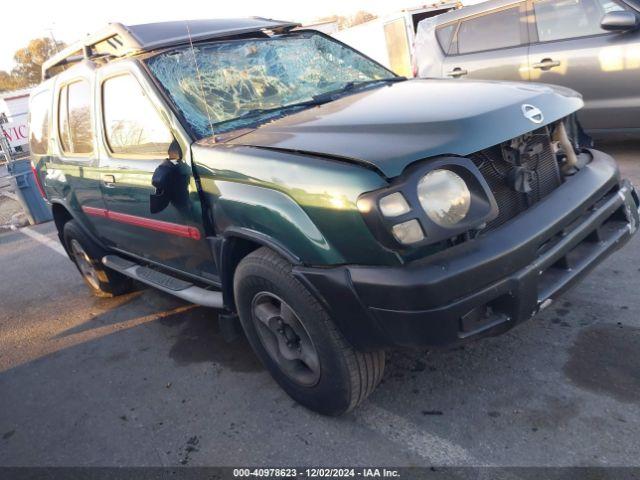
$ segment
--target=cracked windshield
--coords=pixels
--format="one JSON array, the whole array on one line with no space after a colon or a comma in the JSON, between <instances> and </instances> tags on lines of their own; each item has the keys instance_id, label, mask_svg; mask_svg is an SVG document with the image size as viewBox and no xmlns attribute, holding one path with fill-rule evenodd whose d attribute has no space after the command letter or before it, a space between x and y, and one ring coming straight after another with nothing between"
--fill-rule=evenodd
<instances>
[{"instance_id":1,"label":"cracked windshield","mask_svg":"<svg viewBox=\"0 0 640 480\"><path fill-rule=\"evenodd\" d=\"M350 49L317 34L304 32L285 36L210 43L183 47L157 55L148 60L149 68L159 80L199 138L255 124L281 114L286 108L294 109L331 100L318 98L323 95L350 89L362 82L373 82L394 77L389 71Z\"/></svg>"}]
</instances>

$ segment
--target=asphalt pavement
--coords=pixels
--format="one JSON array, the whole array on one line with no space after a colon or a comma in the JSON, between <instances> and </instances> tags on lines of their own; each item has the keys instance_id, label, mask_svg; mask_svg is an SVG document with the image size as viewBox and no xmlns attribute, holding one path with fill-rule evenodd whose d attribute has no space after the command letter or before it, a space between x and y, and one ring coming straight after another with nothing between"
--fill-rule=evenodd
<instances>
[{"instance_id":1,"label":"asphalt pavement","mask_svg":"<svg viewBox=\"0 0 640 480\"><path fill-rule=\"evenodd\" d=\"M601 265L588 278L537 317L502 336L443 351L390 351L383 383L358 410L339 418L325 418L296 405L272 380L243 339L228 345L218 332L215 311L190 305L148 288L114 299L92 298L71 262L61 253L52 223L0 235L0 466L326 465L353 465L640 466L640 297L637 290L640 273L640 236ZM640 144L605 145L602 149L616 153L624 173L640 186Z\"/></svg>"}]
</instances>

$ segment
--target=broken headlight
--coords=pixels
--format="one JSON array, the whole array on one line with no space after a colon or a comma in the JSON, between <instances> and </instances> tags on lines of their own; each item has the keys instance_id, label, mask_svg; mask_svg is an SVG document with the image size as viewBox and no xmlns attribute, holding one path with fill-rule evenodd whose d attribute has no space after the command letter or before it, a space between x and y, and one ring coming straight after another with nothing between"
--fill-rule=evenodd
<instances>
[{"instance_id":1,"label":"broken headlight","mask_svg":"<svg viewBox=\"0 0 640 480\"><path fill-rule=\"evenodd\" d=\"M395 179L388 187L361 195L358 201L358 206L369 228L380 242L389 248L395 249L420 246L440 242L457 236L494 219L498 213L498 207L487 183L478 169L471 160L459 157L441 157L412 165L399 177Z\"/></svg>"},{"instance_id":2,"label":"broken headlight","mask_svg":"<svg viewBox=\"0 0 640 480\"><path fill-rule=\"evenodd\" d=\"M464 180L453 171L445 169L437 169L428 173L421 178L417 186L417 191L419 202L429 218L435 223L443 227L453 227L464 219L469 211L471 200L471 193Z\"/></svg>"}]
</instances>

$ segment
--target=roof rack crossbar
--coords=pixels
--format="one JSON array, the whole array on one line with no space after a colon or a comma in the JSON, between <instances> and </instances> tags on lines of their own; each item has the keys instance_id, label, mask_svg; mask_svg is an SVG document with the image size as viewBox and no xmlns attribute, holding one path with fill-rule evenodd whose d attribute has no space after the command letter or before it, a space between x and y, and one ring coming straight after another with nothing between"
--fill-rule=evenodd
<instances>
[{"instance_id":1,"label":"roof rack crossbar","mask_svg":"<svg viewBox=\"0 0 640 480\"><path fill-rule=\"evenodd\" d=\"M157 24L125 26L120 23L111 23L103 30L67 47L42 64L42 80L53 77L52 70L56 67L78 62L84 59L90 59L98 57L105 58L104 52L95 52L96 44L105 43L115 51L109 55L114 58L181 43L185 40L184 35L175 33L175 29L170 33L171 25L178 22L166 22ZM193 42L228 35L236 35L253 31L271 30L275 32L285 32L300 25L297 23L280 21L258 17L230 20L224 25L217 24L193 34ZM162 31L152 37L144 36L144 29L157 26ZM247 20L251 20L254 24L247 24ZM167 26L168 30L162 28Z\"/></svg>"},{"instance_id":2,"label":"roof rack crossbar","mask_svg":"<svg viewBox=\"0 0 640 480\"><path fill-rule=\"evenodd\" d=\"M81 52L82 57L89 60L93 54L93 48L96 44L107 41L113 37L118 36L122 37L122 46L118 48L123 50L121 56L135 51L141 49L142 45L129 31L125 26L119 23L113 23L108 25L105 29L82 40L74 43L64 49L42 64L42 76L43 80L50 78L51 70L58 66L79 61L77 52ZM68 61L72 57L77 57L72 61Z\"/></svg>"}]
</instances>

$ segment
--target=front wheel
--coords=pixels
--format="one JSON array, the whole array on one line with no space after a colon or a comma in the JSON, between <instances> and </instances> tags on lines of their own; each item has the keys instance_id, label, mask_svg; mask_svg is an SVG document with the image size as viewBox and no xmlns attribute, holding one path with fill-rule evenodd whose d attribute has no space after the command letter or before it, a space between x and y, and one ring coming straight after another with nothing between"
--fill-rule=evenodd
<instances>
[{"instance_id":1,"label":"front wheel","mask_svg":"<svg viewBox=\"0 0 640 480\"><path fill-rule=\"evenodd\" d=\"M339 415L351 410L364 400L375 388L382 378L385 362L385 351L363 352L355 350L345 339L322 306L291 273L291 264L268 248L260 248L243 259L237 268L234 280L234 292L238 311L243 328L253 349L277 382L293 399L308 408L322 414Z\"/></svg>"}]
</instances>

